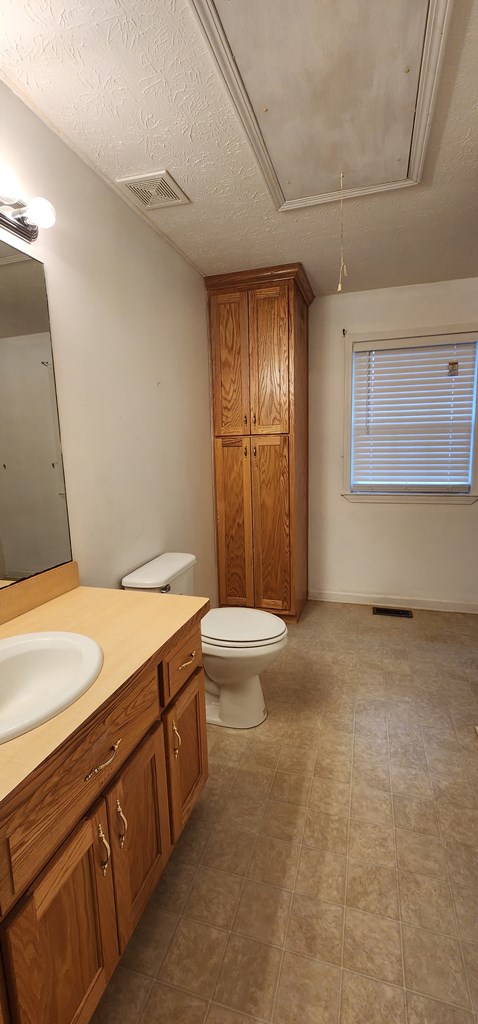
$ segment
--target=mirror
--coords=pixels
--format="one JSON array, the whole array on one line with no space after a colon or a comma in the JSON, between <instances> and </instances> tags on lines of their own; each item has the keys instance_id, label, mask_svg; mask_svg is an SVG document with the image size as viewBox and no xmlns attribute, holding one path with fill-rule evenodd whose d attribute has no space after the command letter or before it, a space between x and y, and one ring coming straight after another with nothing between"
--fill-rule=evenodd
<instances>
[{"instance_id":1,"label":"mirror","mask_svg":"<svg viewBox=\"0 0 478 1024\"><path fill-rule=\"evenodd\" d=\"M0 588L71 560L71 551L50 330L46 288L43 264L0 240Z\"/></svg>"}]
</instances>

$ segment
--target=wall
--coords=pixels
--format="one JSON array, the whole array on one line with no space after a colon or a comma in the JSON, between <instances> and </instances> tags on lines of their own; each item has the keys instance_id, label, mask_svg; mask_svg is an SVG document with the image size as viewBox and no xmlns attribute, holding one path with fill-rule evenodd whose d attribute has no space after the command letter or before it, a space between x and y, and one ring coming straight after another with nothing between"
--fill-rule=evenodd
<instances>
[{"instance_id":1,"label":"wall","mask_svg":"<svg viewBox=\"0 0 478 1024\"><path fill-rule=\"evenodd\" d=\"M312 597L329 600L379 602L478 611L478 505L351 503L341 496L343 485L344 347L342 328L353 334L445 324L478 324L478 278L330 296L316 300L311 309L310 336L310 529L309 592Z\"/></svg>"},{"instance_id":2,"label":"wall","mask_svg":"<svg viewBox=\"0 0 478 1024\"><path fill-rule=\"evenodd\" d=\"M4 86L0 85L1 159L18 175L26 195L45 195L55 205L58 223L27 250L45 262L73 552L79 563L82 584L116 587L125 573L163 550L193 551L198 557L196 592L215 596L209 382L205 292L202 278L17 98ZM14 237L3 233L5 242Z\"/></svg>"}]
</instances>

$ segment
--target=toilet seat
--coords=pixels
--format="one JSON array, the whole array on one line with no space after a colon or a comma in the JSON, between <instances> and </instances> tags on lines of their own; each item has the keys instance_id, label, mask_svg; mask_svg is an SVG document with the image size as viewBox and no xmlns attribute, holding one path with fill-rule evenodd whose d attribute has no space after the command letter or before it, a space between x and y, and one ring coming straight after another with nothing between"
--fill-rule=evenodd
<instances>
[{"instance_id":1,"label":"toilet seat","mask_svg":"<svg viewBox=\"0 0 478 1024\"><path fill-rule=\"evenodd\" d=\"M283 639L287 634L287 626L281 619L270 613L250 608L220 608L209 611L201 622L201 632L203 641L207 646L219 648L236 649L248 649L274 645Z\"/></svg>"}]
</instances>

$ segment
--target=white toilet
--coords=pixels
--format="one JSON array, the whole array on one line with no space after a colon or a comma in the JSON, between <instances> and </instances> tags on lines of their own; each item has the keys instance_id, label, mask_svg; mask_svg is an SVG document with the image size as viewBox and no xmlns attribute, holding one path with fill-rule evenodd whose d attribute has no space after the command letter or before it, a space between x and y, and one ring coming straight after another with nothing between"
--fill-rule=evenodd
<instances>
[{"instance_id":1,"label":"white toilet","mask_svg":"<svg viewBox=\"0 0 478 1024\"><path fill-rule=\"evenodd\" d=\"M286 624L278 617L270 613L248 608L220 608L209 611L201 622L202 643L206 680L206 715L208 723L233 728L253 728L265 720L267 714L259 674L269 667L287 644L288 634ZM164 553L123 578L122 585L127 590L149 589L154 592L193 595L193 572L196 559L194 555L181 553Z\"/></svg>"}]
</instances>

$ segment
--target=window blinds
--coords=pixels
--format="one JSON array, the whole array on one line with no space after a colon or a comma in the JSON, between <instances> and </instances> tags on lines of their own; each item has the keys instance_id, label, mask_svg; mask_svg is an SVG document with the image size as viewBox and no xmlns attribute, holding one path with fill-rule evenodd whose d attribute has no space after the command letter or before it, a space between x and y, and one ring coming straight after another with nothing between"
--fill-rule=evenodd
<instances>
[{"instance_id":1,"label":"window blinds","mask_svg":"<svg viewBox=\"0 0 478 1024\"><path fill-rule=\"evenodd\" d=\"M469 492L471 484L474 414L476 398L476 342L410 347L361 350L354 351L353 362L351 491L380 492Z\"/></svg>"}]
</instances>

